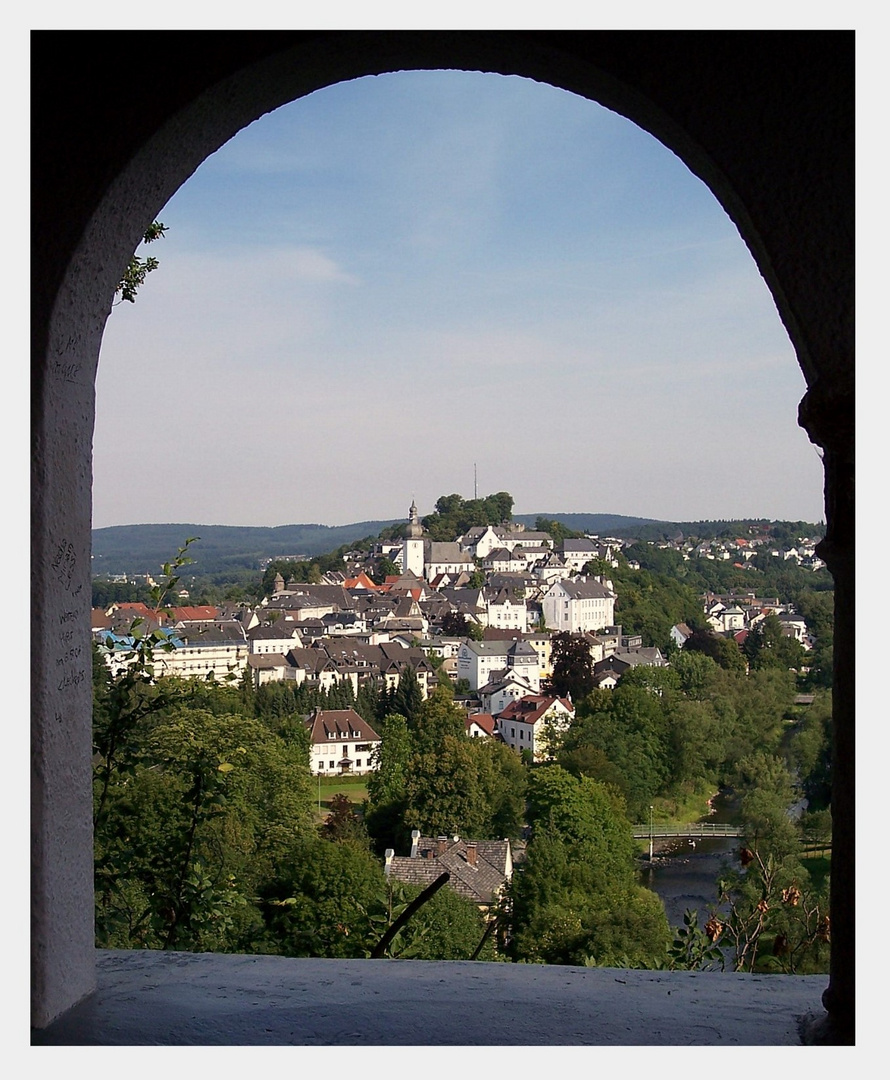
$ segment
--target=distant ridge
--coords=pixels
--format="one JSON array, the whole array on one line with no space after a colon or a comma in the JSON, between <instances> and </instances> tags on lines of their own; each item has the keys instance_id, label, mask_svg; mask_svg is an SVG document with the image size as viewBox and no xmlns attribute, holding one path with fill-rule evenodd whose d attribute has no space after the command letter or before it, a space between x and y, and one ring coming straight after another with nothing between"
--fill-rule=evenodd
<instances>
[{"instance_id":1,"label":"distant ridge","mask_svg":"<svg viewBox=\"0 0 890 1080\"><path fill-rule=\"evenodd\" d=\"M113 526L92 530L92 574L156 573L165 562L172 560L189 537L200 537L188 550L193 562L188 571L199 574L213 574L238 569L258 569L262 559L290 556L318 556L368 536L377 536L382 529L399 522L392 520L378 520L333 527L317 524L299 524L265 527L206 525L182 523Z\"/></svg>"},{"instance_id":2,"label":"distant ridge","mask_svg":"<svg viewBox=\"0 0 890 1080\"><path fill-rule=\"evenodd\" d=\"M559 521L568 528L577 531L604 535L611 532L633 530L640 526L661 524L671 526L670 522L662 522L656 519L610 514L556 513L542 513L531 515L514 515L514 520L528 527L533 527L538 517L553 521Z\"/></svg>"}]
</instances>

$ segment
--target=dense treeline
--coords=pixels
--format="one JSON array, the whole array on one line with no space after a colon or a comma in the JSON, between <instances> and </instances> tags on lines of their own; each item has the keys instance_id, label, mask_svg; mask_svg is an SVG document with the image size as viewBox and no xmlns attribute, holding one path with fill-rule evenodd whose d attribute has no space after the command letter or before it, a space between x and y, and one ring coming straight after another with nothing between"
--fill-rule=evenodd
<instances>
[{"instance_id":1,"label":"dense treeline","mask_svg":"<svg viewBox=\"0 0 890 1080\"><path fill-rule=\"evenodd\" d=\"M168 948L194 951L257 952L296 956L361 957L369 955L389 925L420 890L388 882L363 822L351 807L318 823L308 762L308 735L302 714L316 702L331 708L346 707L348 698L294 693L279 687L230 686L191 680L165 679L152 683L141 663L113 680L97 652L94 658L94 818L97 945L108 948ZM468 959L482 943L485 927L478 908L448 890L441 890L392 942L386 955L433 959ZM497 768L522 767L508 754L491 756L481 801L502 806L492 815L516 834L523 801L512 783L495 775ZM412 777L414 797L443 812L443 806ZM459 808L451 806L446 820L450 828L464 827ZM444 758L425 782L432 786L448 773ZM425 706L430 720L447 708L444 699ZM450 762L464 776L470 757ZM491 940L478 955L494 959ZM410 821L427 823L419 809Z\"/></svg>"}]
</instances>

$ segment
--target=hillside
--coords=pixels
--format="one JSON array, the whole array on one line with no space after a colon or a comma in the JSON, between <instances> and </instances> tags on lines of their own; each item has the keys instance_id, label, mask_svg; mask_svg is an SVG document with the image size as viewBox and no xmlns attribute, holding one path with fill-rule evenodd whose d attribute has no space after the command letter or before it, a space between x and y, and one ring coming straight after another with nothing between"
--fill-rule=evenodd
<instances>
[{"instance_id":1,"label":"hillside","mask_svg":"<svg viewBox=\"0 0 890 1080\"><path fill-rule=\"evenodd\" d=\"M272 527L251 527L187 524L151 524L116 526L92 530L92 572L94 576L130 573L156 573L165 561L171 560L189 537L200 537L188 550L193 562L190 573L211 574L240 569L258 569L261 560L273 557L294 557L323 555L344 545L369 536L375 536L393 521L367 521L334 527L317 524L297 524Z\"/></svg>"}]
</instances>

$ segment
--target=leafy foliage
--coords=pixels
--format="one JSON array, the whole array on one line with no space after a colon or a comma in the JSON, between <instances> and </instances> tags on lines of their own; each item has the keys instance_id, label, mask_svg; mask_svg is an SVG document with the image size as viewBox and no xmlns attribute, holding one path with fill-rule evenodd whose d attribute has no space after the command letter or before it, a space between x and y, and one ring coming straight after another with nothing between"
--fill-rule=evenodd
<instances>
[{"instance_id":1,"label":"leafy foliage","mask_svg":"<svg viewBox=\"0 0 890 1080\"><path fill-rule=\"evenodd\" d=\"M580 701L594 690L593 662L589 644L583 635L566 632L552 634L551 643L551 655L552 673L550 677L542 681L542 691L562 697L569 697L574 701Z\"/></svg>"},{"instance_id":2,"label":"leafy foliage","mask_svg":"<svg viewBox=\"0 0 890 1080\"><path fill-rule=\"evenodd\" d=\"M135 297L138 290L144 283L148 273L152 272L158 267L158 260L153 257L141 258L135 254L130 259L122 277L115 289L116 294L120 294L122 301L135 302ZM142 242L148 244L162 238L168 229L160 222L155 220L147 229L143 235Z\"/></svg>"},{"instance_id":3,"label":"leafy foliage","mask_svg":"<svg viewBox=\"0 0 890 1080\"><path fill-rule=\"evenodd\" d=\"M497 525L511 522L512 518L513 498L508 492L500 492L481 499L465 500L458 494L444 495L435 502L435 512L423 518L422 523L431 540L450 541L475 526Z\"/></svg>"}]
</instances>

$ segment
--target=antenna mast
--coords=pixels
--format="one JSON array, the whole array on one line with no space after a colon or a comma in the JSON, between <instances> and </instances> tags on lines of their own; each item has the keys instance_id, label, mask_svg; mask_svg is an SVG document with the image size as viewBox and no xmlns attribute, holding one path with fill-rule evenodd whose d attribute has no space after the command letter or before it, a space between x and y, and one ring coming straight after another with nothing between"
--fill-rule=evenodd
<instances>
[{"instance_id":1,"label":"antenna mast","mask_svg":"<svg viewBox=\"0 0 890 1080\"><path fill-rule=\"evenodd\" d=\"M477 472L477 467L475 462L474 464L474 501L478 500Z\"/></svg>"}]
</instances>

